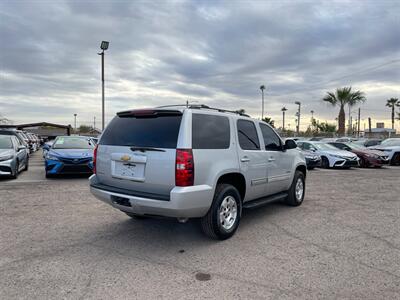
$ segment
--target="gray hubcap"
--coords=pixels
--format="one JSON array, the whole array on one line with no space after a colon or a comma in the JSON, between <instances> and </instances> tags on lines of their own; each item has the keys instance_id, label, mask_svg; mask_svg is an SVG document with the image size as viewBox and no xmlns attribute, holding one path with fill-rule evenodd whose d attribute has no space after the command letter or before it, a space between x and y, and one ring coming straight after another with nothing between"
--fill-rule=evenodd
<instances>
[{"instance_id":1,"label":"gray hubcap","mask_svg":"<svg viewBox=\"0 0 400 300\"><path fill-rule=\"evenodd\" d=\"M233 226L235 223L237 217L238 211L237 205L235 200L232 196L229 196L225 197L221 204L219 211L219 219L221 227L222 227L226 230L230 230Z\"/></svg>"},{"instance_id":2,"label":"gray hubcap","mask_svg":"<svg viewBox=\"0 0 400 300\"><path fill-rule=\"evenodd\" d=\"M298 178L296 183L295 190L296 200L300 202L302 199L304 192L304 186L303 182L301 178Z\"/></svg>"}]
</instances>

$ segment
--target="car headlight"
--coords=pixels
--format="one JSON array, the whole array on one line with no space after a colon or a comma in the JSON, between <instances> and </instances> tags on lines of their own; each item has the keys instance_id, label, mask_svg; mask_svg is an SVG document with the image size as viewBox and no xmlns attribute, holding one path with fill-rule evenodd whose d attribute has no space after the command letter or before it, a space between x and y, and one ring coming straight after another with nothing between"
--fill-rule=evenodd
<instances>
[{"instance_id":1,"label":"car headlight","mask_svg":"<svg viewBox=\"0 0 400 300\"><path fill-rule=\"evenodd\" d=\"M382 151L387 152L392 152L394 150L390 149L385 149Z\"/></svg>"},{"instance_id":2,"label":"car headlight","mask_svg":"<svg viewBox=\"0 0 400 300\"><path fill-rule=\"evenodd\" d=\"M13 155L7 155L5 156L0 156L0 161L6 161L13 158L15 156Z\"/></svg>"},{"instance_id":3,"label":"car headlight","mask_svg":"<svg viewBox=\"0 0 400 300\"><path fill-rule=\"evenodd\" d=\"M365 154L366 157L375 158L379 158L379 156L374 154Z\"/></svg>"},{"instance_id":4,"label":"car headlight","mask_svg":"<svg viewBox=\"0 0 400 300\"><path fill-rule=\"evenodd\" d=\"M57 160L59 160L56 156L52 155L48 155L47 154L46 159L51 160L59 161Z\"/></svg>"}]
</instances>

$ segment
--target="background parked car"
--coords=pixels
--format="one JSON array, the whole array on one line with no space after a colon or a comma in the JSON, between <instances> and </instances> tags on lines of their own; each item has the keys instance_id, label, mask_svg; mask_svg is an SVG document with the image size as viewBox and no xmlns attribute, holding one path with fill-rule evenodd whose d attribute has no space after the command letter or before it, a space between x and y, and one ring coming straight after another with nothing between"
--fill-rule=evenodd
<instances>
[{"instance_id":1,"label":"background parked car","mask_svg":"<svg viewBox=\"0 0 400 300\"><path fill-rule=\"evenodd\" d=\"M363 146L358 145L353 143L331 142L330 144L334 146L339 149L348 151L352 152L358 156L360 160L359 163L360 167L380 167L385 164L389 163L388 155L381 151L369 149Z\"/></svg>"},{"instance_id":2,"label":"background parked car","mask_svg":"<svg viewBox=\"0 0 400 300\"><path fill-rule=\"evenodd\" d=\"M58 136L55 140L51 147L48 151L45 158L45 170L47 178L59 174L91 174L93 169L93 153L95 145L90 138L77 136Z\"/></svg>"},{"instance_id":3,"label":"background parked car","mask_svg":"<svg viewBox=\"0 0 400 300\"><path fill-rule=\"evenodd\" d=\"M323 142L303 141L298 141L297 144L300 149L311 151L321 156L321 167L326 168L331 168L335 167L340 168L346 168L355 167L359 165L359 158L353 153L348 151L340 150L333 146L329 144Z\"/></svg>"},{"instance_id":4,"label":"background parked car","mask_svg":"<svg viewBox=\"0 0 400 300\"><path fill-rule=\"evenodd\" d=\"M373 139L363 138L365 139L360 139L356 141L352 142L354 143L362 146L369 147L373 146L378 145L382 142L382 139Z\"/></svg>"},{"instance_id":5,"label":"background parked car","mask_svg":"<svg viewBox=\"0 0 400 300\"><path fill-rule=\"evenodd\" d=\"M12 176L12 178L16 178L21 170L27 170L29 165L29 157L28 152L26 148L15 135L0 135L0 175Z\"/></svg>"},{"instance_id":6,"label":"background parked car","mask_svg":"<svg viewBox=\"0 0 400 300\"><path fill-rule=\"evenodd\" d=\"M28 139L22 131L9 129L0 129L0 135L9 135L16 136L23 145L28 146Z\"/></svg>"},{"instance_id":7,"label":"background parked car","mask_svg":"<svg viewBox=\"0 0 400 300\"><path fill-rule=\"evenodd\" d=\"M400 138L391 138L389 139L383 140L381 144L376 146L370 147L370 149L373 149L385 152L388 156L391 165L400 165Z\"/></svg>"},{"instance_id":8,"label":"background parked car","mask_svg":"<svg viewBox=\"0 0 400 300\"><path fill-rule=\"evenodd\" d=\"M45 158L48 152L52 146L54 142L54 140L50 140L52 141L48 141L43 144L42 148L43 154L43 158Z\"/></svg>"},{"instance_id":9,"label":"background parked car","mask_svg":"<svg viewBox=\"0 0 400 300\"><path fill-rule=\"evenodd\" d=\"M307 169L310 170L314 169L316 167L320 167L321 165L321 156L312 151L300 149L299 147L299 149L304 156L306 161Z\"/></svg>"}]
</instances>

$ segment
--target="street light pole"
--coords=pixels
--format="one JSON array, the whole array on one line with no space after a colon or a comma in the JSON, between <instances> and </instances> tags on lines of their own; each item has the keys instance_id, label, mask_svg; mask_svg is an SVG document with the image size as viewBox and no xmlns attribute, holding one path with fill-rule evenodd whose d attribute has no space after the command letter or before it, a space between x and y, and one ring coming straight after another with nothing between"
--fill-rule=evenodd
<instances>
[{"instance_id":1,"label":"street light pole","mask_svg":"<svg viewBox=\"0 0 400 300\"><path fill-rule=\"evenodd\" d=\"M260 88L262 95L262 113L261 120L263 120L264 116L264 91L266 87L264 86L266 85L261 85Z\"/></svg>"},{"instance_id":2,"label":"street light pole","mask_svg":"<svg viewBox=\"0 0 400 300\"><path fill-rule=\"evenodd\" d=\"M295 101L295 105L296 104L298 105L297 120L297 135L299 135L300 128L300 124L301 110L301 102L297 101Z\"/></svg>"},{"instance_id":3,"label":"street light pole","mask_svg":"<svg viewBox=\"0 0 400 300\"><path fill-rule=\"evenodd\" d=\"M285 112L288 110L284 107L281 109L283 116L282 125L283 123L282 127L282 130L285 131Z\"/></svg>"},{"instance_id":4,"label":"street light pole","mask_svg":"<svg viewBox=\"0 0 400 300\"><path fill-rule=\"evenodd\" d=\"M102 131L104 130L105 124L105 91L104 72L104 51L108 49L109 43L108 41L102 41L101 44L100 49L101 47L102 51L101 53L98 53L98 55L101 55L101 71L102 89Z\"/></svg>"},{"instance_id":5,"label":"street light pole","mask_svg":"<svg viewBox=\"0 0 400 300\"><path fill-rule=\"evenodd\" d=\"M75 135L77 130L76 125L76 121L77 115L75 112L74 117L74 127Z\"/></svg>"}]
</instances>

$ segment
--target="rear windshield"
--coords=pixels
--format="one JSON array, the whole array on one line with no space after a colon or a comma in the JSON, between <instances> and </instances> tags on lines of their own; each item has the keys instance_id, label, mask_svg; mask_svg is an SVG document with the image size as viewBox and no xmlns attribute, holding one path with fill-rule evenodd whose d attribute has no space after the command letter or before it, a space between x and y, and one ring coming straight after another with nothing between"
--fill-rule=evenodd
<instances>
[{"instance_id":1,"label":"rear windshield","mask_svg":"<svg viewBox=\"0 0 400 300\"><path fill-rule=\"evenodd\" d=\"M125 146L150 147L159 148L176 148L180 125L182 117L181 115L163 115L165 116L151 117L124 117L116 116L107 127L99 142L100 145Z\"/></svg>"}]
</instances>

